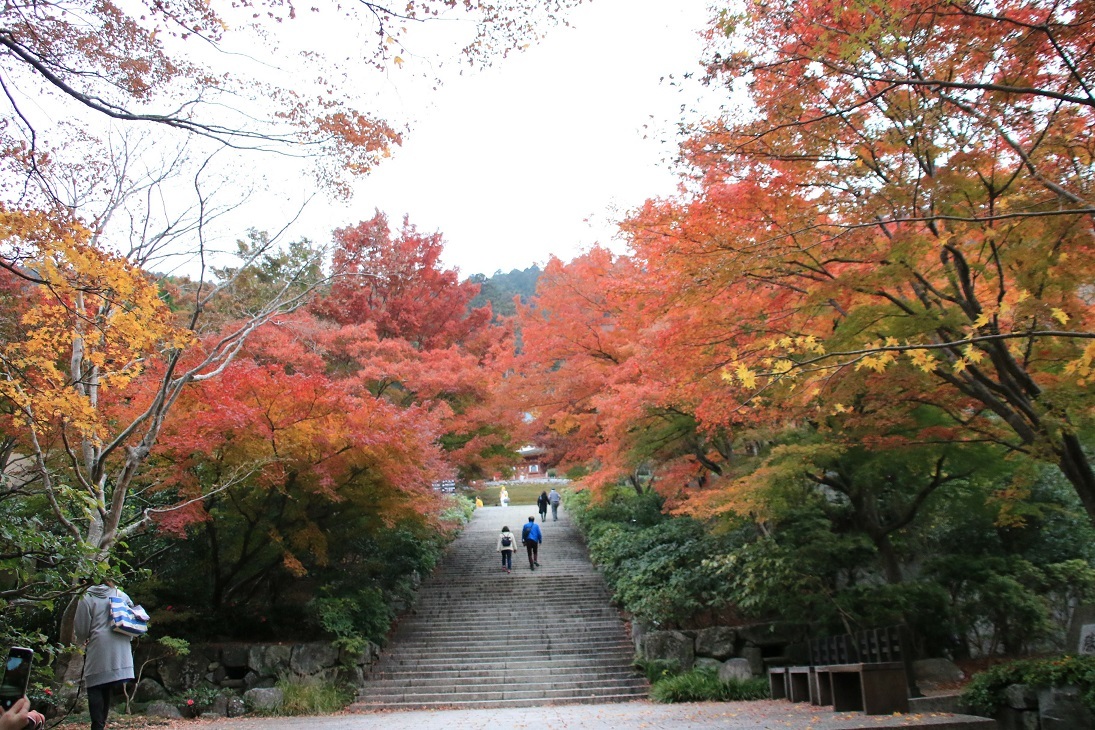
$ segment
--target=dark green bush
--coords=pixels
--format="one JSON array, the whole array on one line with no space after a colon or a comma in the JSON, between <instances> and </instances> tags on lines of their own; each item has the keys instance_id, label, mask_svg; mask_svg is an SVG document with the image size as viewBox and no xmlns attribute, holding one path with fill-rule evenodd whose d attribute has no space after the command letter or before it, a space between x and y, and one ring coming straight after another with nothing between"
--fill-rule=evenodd
<instances>
[{"instance_id":1,"label":"dark green bush","mask_svg":"<svg viewBox=\"0 0 1095 730\"><path fill-rule=\"evenodd\" d=\"M721 681L712 670L693 670L692 671L664 678L655 682L651 689L651 698L658 702L666 703L712 701L741 701L765 699L769 697L768 683L762 679Z\"/></svg>"},{"instance_id":2,"label":"dark green bush","mask_svg":"<svg viewBox=\"0 0 1095 730\"><path fill-rule=\"evenodd\" d=\"M1028 659L998 665L975 675L963 691L963 700L973 713L990 717L1004 705L1006 688L1014 684L1023 684L1038 688L1069 686L1080 687L1082 699L1086 707L1095 711L1095 656L1080 656L1067 655L1054 658Z\"/></svg>"},{"instance_id":3,"label":"dark green bush","mask_svg":"<svg viewBox=\"0 0 1095 730\"><path fill-rule=\"evenodd\" d=\"M382 641L394 617L394 611L384 593L376 587L362 589L352 596L346 596L314 599L310 605L321 628L329 635L335 637L334 644L352 654L362 653L370 640L377 643Z\"/></svg>"},{"instance_id":4,"label":"dark green bush","mask_svg":"<svg viewBox=\"0 0 1095 730\"><path fill-rule=\"evenodd\" d=\"M705 561L719 550L719 539L708 533L699 521L681 517L671 518L660 514L661 500L657 495L620 492L606 502L593 504L588 494L582 492L568 500L568 507L585 533L592 560L603 569L606 580L613 589L615 600L635 616L658 626L685 626L696 614L722 606L721 592L724 582Z\"/></svg>"},{"instance_id":5,"label":"dark green bush","mask_svg":"<svg viewBox=\"0 0 1095 730\"><path fill-rule=\"evenodd\" d=\"M648 680L653 683L663 679L681 674L682 672L680 665L674 661L654 659L647 659L639 658L634 662L634 666L644 673Z\"/></svg>"}]
</instances>

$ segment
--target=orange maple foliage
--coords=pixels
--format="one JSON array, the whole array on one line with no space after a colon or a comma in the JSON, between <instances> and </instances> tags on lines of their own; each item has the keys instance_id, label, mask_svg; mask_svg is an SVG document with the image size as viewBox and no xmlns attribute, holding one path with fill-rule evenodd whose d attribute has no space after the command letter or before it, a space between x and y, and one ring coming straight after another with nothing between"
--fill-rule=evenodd
<instances>
[{"instance_id":1,"label":"orange maple foliage","mask_svg":"<svg viewBox=\"0 0 1095 730\"><path fill-rule=\"evenodd\" d=\"M53 0L35 6L11 5L2 10L5 32L0 39L0 63L8 83L2 142L6 154L40 162L47 158L56 139L45 140L46 119L27 111L36 97L48 97L73 119L89 114L102 120L149 126L211 140L231 148L274 149L288 155L317 157L319 181L348 194L346 175L366 174L401 141L402 134L378 114L361 106L352 93L362 63L378 68L403 65L412 29L441 15L460 16L474 23L475 35L462 50L462 59L481 64L525 46L545 28L558 22L575 0L553 3L550 7L528 0L510 0L458 3L447 0L414 0L395 8L371 2L357 4L317 3L307 13L347 32L355 29L376 40L372 47L346 56L322 47L294 47L292 31L278 32L284 26L308 33L295 5L278 0L250 0L221 7L188 0L83 3L70 0ZM285 63L290 82L279 81L262 59L250 67L232 45L241 43L270 52L279 63Z\"/></svg>"},{"instance_id":2,"label":"orange maple foliage","mask_svg":"<svg viewBox=\"0 0 1095 730\"><path fill-rule=\"evenodd\" d=\"M421 234L405 217L401 230L393 236L386 215L378 211L372 219L335 232L336 248L333 261L335 280L328 295L312 307L314 311L343 325L370 323L380 339L400 339L422 350L441 348L465 342L492 319L489 305L469 311L469 303L479 291L479 286L469 281L459 282L457 270L443 269L439 261L443 246L441 234Z\"/></svg>"},{"instance_id":3,"label":"orange maple foliage","mask_svg":"<svg viewBox=\"0 0 1095 730\"><path fill-rule=\"evenodd\" d=\"M1095 474L1082 446L1080 431L1092 422L1091 378L1095 331L1088 290L1093 277L1092 188L1095 65L1088 44L1095 18L1084 3L1003 2L795 2L780 0L722 14L713 28L709 80L746 93L751 103L695 128L683 151L694 171L683 195L648 203L624 224L633 256L587 282L587 289L612 295L612 337L631 349L626 365L604 378L554 389L588 405L583 416L598 429L581 438L591 454L634 452L641 418L668 409L695 420L697 432L748 447L750 431L804 422L876 426L875 439L909 439L909 412L926 405L949 420L941 429L937 418L921 437L984 440L1058 464L1095 520ZM555 305L560 339L575 343L590 314ZM725 448L686 457L715 476L725 473ZM559 373L590 358L578 347L557 355ZM611 410L629 414L610 437L603 426ZM686 462L673 478L696 477ZM620 317L625 302L641 314Z\"/></svg>"},{"instance_id":4,"label":"orange maple foliage","mask_svg":"<svg viewBox=\"0 0 1095 730\"><path fill-rule=\"evenodd\" d=\"M168 490L190 503L190 509L157 513L160 529L180 536L200 522L207 535L231 529L242 521L277 546L284 568L299 578L311 568L329 566L332 552L344 553L343 546L329 545L330 521L341 514L369 515L388 526L411 514L434 518L439 510L431 484L447 469L437 442L443 419L423 406L404 407L376 397L356 379L330 377L323 362L290 320L257 332L248 349L217 383L189 390L161 438L162 475L156 490ZM215 601L225 600L238 587L239 574L254 571L245 545L239 555L224 555L210 565Z\"/></svg>"}]
</instances>

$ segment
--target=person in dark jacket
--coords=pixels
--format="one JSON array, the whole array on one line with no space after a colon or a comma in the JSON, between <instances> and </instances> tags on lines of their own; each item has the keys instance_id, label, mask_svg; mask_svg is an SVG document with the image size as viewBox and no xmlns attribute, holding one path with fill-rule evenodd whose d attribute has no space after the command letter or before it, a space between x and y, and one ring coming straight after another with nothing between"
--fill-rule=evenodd
<instances>
[{"instance_id":1,"label":"person in dark jacket","mask_svg":"<svg viewBox=\"0 0 1095 730\"><path fill-rule=\"evenodd\" d=\"M530 516L522 531L522 542L526 547L530 566L530 570L535 570L535 568L540 566L538 559L538 547L542 540L542 533L538 525L536 524L534 516Z\"/></svg>"},{"instance_id":2,"label":"person in dark jacket","mask_svg":"<svg viewBox=\"0 0 1095 730\"><path fill-rule=\"evenodd\" d=\"M541 519L541 522L545 522L547 514L549 502L547 491L542 491L537 501L538 508Z\"/></svg>"},{"instance_id":3,"label":"person in dark jacket","mask_svg":"<svg viewBox=\"0 0 1095 730\"><path fill-rule=\"evenodd\" d=\"M114 596L122 597L128 605L133 606L132 599L108 582L91 587L79 602L75 618L75 631L77 644L86 644L83 680L87 690L89 711L91 718L91 730L104 730L113 692L117 688L134 679L134 664L130 641L130 636L113 631L109 597Z\"/></svg>"}]
</instances>

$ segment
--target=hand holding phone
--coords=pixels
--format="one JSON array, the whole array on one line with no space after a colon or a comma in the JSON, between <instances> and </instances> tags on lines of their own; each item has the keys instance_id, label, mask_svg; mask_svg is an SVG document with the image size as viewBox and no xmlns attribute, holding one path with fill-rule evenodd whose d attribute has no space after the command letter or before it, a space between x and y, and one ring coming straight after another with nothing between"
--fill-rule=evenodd
<instances>
[{"instance_id":1,"label":"hand holding phone","mask_svg":"<svg viewBox=\"0 0 1095 730\"><path fill-rule=\"evenodd\" d=\"M0 707L6 712L21 698L26 696L30 678L31 669L34 653L32 649L21 647L11 647L5 664L3 680L0 684Z\"/></svg>"}]
</instances>

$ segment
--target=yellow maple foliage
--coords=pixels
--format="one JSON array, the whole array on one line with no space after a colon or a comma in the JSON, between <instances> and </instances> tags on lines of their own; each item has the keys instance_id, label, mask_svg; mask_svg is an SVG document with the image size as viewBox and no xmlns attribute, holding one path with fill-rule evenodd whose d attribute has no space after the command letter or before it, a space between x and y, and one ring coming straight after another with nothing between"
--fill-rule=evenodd
<instances>
[{"instance_id":1,"label":"yellow maple foliage","mask_svg":"<svg viewBox=\"0 0 1095 730\"><path fill-rule=\"evenodd\" d=\"M192 334L176 325L154 282L123 258L97 249L89 243L89 231L77 222L57 221L41 211L0 211L0 244L8 250L21 252L19 268L28 283L28 305L19 318L23 336L4 343L0 349L4 377L0 381L0 397L10 401L23 424L65 423L84 437L101 438L103 426L99 398L106 390L126 388L142 373L150 358L167 349L180 349L191 343Z\"/></svg>"}]
</instances>

